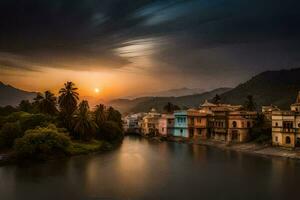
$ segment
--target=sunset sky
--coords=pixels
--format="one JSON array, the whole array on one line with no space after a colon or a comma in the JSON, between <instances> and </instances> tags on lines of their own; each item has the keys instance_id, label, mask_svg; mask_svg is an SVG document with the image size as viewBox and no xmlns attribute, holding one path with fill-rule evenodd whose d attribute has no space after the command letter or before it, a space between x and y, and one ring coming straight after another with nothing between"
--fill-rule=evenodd
<instances>
[{"instance_id":1,"label":"sunset sky","mask_svg":"<svg viewBox=\"0 0 300 200\"><path fill-rule=\"evenodd\" d=\"M300 59L300 2L296 0L0 0L0 81L31 91L41 91L49 89L55 92L68 80L75 82L80 89L81 94L87 96L96 96L103 99L108 99L125 96L129 96L175 88L187 87L209 89L226 86L235 86L261 71L278 69L299 67Z\"/></svg>"}]
</instances>

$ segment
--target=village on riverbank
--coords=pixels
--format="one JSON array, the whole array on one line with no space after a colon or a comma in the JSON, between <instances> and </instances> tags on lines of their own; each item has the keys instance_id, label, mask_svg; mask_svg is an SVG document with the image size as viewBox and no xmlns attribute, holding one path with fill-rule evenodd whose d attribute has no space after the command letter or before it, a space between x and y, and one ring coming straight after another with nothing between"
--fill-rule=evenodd
<instances>
[{"instance_id":1,"label":"village on riverbank","mask_svg":"<svg viewBox=\"0 0 300 200\"><path fill-rule=\"evenodd\" d=\"M125 132L137 134L147 137L172 141L187 142L197 144L213 146L225 149L229 149L263 155L279 156L293 158L300 158L300 152L297 147L300 147L300 91L297 97L295 103L290 106L290 110L281 110L276 106L272 105L268 106L263 106L259 112L254 107L253 97L249 96L245 105L234 105L221 103L218 95L212 100L213 102L206 101L197 108L192 108L184 110L180 110L177 106L170 103L166 105L163 113L159 113L153 108L147 113L139 113L129 114L123 117L123 124Z\"/></svg>"}]
</instances>

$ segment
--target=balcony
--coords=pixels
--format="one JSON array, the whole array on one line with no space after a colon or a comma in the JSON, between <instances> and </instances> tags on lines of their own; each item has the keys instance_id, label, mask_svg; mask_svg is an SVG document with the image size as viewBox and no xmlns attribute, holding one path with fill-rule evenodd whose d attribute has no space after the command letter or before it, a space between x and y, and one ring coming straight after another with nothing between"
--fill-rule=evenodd
<instances>
[{"instance_id":1,"label":"balcony","mask_svg":"<svg viewBox=\"0 0 300 200\"><path fill-rule=\"evenodd\" d=\"M297 131L293 128L281 128L281 132L284 133L294 133Z\"/></svg>"}]
</instances>

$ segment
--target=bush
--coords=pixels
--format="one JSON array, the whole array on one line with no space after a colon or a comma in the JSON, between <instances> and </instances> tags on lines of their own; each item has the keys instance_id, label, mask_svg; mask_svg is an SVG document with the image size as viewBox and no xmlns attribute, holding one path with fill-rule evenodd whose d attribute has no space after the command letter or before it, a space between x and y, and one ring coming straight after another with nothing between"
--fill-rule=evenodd
<instances>
[{"instance_id":1,"label":"bush","mask_svg":"<svg viewBox=\"0 0 300 200\"><path fill-rule=\"evenodd\" d=\"M47 158L48 156L66 154L69 147L71 143L70 138L63 133L59 132L59 130L53 125L43 128L39 127L31 130L27 130L22 138L17 139L14 146L14 149L18 157L26 158L43 159Z\"/></svg>"},{"instance_id":2,"label":"bush","mask_svg":"<svg viewBox=\"0 0 300 200\"><path fill-rule=\"evenodd\" d=\"M32 114L24 112L16 112L9 115L3 119L2 118L3 122L15 122L19 121L22 131L24 132L29 129L33 129L38 126L46 126L51 123L55 122L56 119L48 115L42 114Z\"/></svg>"},{"instance_id":3,"label":"bush","mask_svg":"<svg viewBox=\"0 0 300 200\"><path fill-rule=\"evenodd\" d=\"M104 123L103 124L99 129L97 133L97 139L101 139L105 140L109 142L120 142L123 138L123 132L121 128L118 124L118 123L112 121L108 121Z\"/></svg>"},{"instance_id":4,"label":"bush","mask_svg":"<svg viewBox=\"0 0 300 200\"><path fill-rule=\"evenodd\" d=\"M23 136L23 131L22 133L21 127L19 122L9 122L4 124L0 131L0 147L4 148L8 148L12 147L16 138L19 138Z\"/></svg>"}]
</instances>

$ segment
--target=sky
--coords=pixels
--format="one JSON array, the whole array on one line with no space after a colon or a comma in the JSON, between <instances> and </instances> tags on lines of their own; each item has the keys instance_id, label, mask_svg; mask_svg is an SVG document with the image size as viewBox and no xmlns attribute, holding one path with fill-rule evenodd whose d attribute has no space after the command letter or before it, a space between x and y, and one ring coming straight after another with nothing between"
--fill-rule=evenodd
<instances>
[{"instance_id":1,"label":"sky","mask_svg":"<svg viewBox=\"0 0 300 200\"><path fill-rule=\"evenodd\" d=\"M0 81L10 84L22 89L33 91L51 90L56 93L65 81L73 81L80 89L81 96L92 96L103 99L109 99L183 87L209 89L227 86L233 87L259 73L263 71L300 67L300 2L296 0L0 0ZM95 87L100 90L95 93Z\"/></svg>"}]
</instances>

